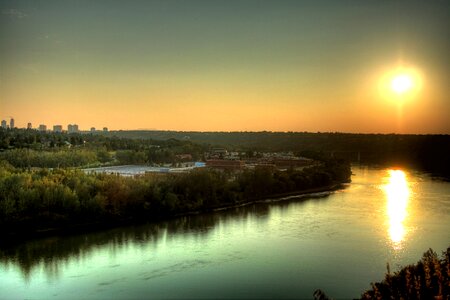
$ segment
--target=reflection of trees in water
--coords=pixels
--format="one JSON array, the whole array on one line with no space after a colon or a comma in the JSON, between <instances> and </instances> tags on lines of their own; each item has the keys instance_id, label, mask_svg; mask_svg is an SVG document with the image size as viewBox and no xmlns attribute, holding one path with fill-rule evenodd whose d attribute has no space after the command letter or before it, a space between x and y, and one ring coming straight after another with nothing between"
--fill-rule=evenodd
<instances>
[{"instance_id":1,"label":"reflection of trees in water","mask_svg":"<svg viewBox=\"0 0 450 300\"><path fill-rule=\"evenodd\" d=\"M249 218L255 218L263 222L267 221L269 204L262 204L243 206L219 212L202 214L190 216L185 216L161 222L142 225L128 226L97 232L61 237L53 237L30 241L10 248L0 249L0 263L6 268L13 266L19 266L25 280L29 280L33 271L41 267L49 279L57 279L60 275L60 269L72 261L81 261L87 258L97 250L107 247L113 255L122 248L132 245L137 247L144 244L158 246L158 242L166 235L171 237L184 235L188 233L202 239L206 238L213 228L219 224L225 224L234 220L240 220L244 221Z\"/></svg>"},{"instance_id":2,"label":"reflection of trees in water","mask_svg":"<svg viewBox=\"0 0 450 300\"><path fill-rule=\"evenodd\" d=\"M298 199L288 200L275 203L261 203L233 208L222 211L189 216L184 216L160 222L141 225L128 226L102 231L83 234L59 237L52 237L30 241L13 247L0 249L0 263L6 268L15 266L19 267L25 280L29 280L33 271L41 267L49 279L56 279L60 277L60 269L72 261L80 262L86 259L97 250L107 248L112 255L124 248L129 246L152 245L156 248L163 237L178 238L187 234L199 239L207 239L210 232L217 226L237 221L244 224L251 219L265 224L270 216L269 212L271 208L278 208L283 214L287 213L292 203L299 203Z\"/></svg>"},{"instance_id":3,"label":"reflection of trees in water","mask_svg":"<svg viewBox=\"0 0 450 300\"><path fill-rule=\"evenodd\" d=\"M159 234L157 226L148 226L145 228L141 227L125 227L106 231L63 237L54 237L30 241L11 248L4 249L0 249L0 260L3 265L17 265L21 270L25 280L29 280L31 274L33 270L41 266L49 278L58 278L60 268L71 260L79 261L85 259L95 250L104 247L109 247L112 252L129 243L141 240L151 241L158 238Z\"/></svg>"}]
</instances>

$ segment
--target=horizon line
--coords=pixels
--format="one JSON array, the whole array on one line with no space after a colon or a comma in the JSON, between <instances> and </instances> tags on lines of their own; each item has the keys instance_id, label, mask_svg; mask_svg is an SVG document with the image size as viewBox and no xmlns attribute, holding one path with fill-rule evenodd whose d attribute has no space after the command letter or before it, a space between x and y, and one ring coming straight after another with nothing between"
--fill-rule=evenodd
<instances>
[{"instance_id":1,"label":"horizon line","mask_svg":"<svg viewBox=\"0 0 450 300\"><path fill-rule=\"evenodd\" d=\"M108 129L108 131L104 131L100 129L93 131L89 129L83 130L78 130L78 133L98 133L129 132L137 131L144 132L167 132L190 133L287 133L291 133L298 134L296 133L317 134L344 134L367 135L441 135L445 136L450 135L450 133L401 133L389 132L385 133L379 132L357 132L335 131L282 131L260 130L257 131L253 130L228 131L224 130L207 130L203 131L197 130L185 130L163 129L141 129ZM31 130L23 127L15 127L14 129ZM30 128L33 130L39 131L39 128ZM45 132L54 132L53 130L49 129ZM63 130L62 133L68 133L68 130Z\"/></svg>"}]
</instances>

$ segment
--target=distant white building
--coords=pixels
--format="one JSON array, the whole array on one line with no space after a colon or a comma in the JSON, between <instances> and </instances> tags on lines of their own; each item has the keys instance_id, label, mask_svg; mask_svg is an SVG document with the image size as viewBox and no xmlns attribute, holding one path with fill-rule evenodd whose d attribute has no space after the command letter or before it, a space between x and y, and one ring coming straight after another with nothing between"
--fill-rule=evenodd
<instances>
[{"instance_id":1,"label":"distant white building","mask_svg":"<svg viewBox=\"0 0 450 300\"><path fill-rule=\"evenodd\" d=\"M43 124L40 124L39 127L39 131L44 132L48 131L47 130L47 126Z\"/></svg>"},{"instance_id":2,"label":"distant white building","mask_svg":"<svg viewBox=\"0 0 450 300\"><path fill-rule=\"evenodd\" d=\"M96 131L96 128L95 127L91 127L90 130L91 134L92 133Z\"/></svg>"},{"instance_id":3,"label":"distant white building","mask_svg":"<svg viewBox=\"0 0 450 300\"><path fill-rule=\"evenodd\" d=\"M69 124L68 127L68 133L78 133L79 131L78 125L76 124Z\"/></svg>"},{"instance_id":4,"label":"distant white building","mask_svg":"<svg viewBox=\"0 0 450 300\"><path fill-rule=\"evenodd\" d=\"M13 129L15 128L15 123L13 118L11 118L10 121L10 128Z\"/></svg>"},{"instance_id":5,"label":"distant white building","mask_svg":"<svg viewBox=\"0 0 450 300\"><path fill-rule=\"evenodd\" d=\"M54 125L53 128L53 132L58 133L62 133L62 125Z\"/></svg>"},{"instance_id":6,"label":"distant white building","mask_svg":"<svg viewBox=\"0 0 450 300\"><path fill-rule=\"evenodd\" d=\"M103 132L108 132L108 128L107 127L103 127Z\"/></svg>"},{"instance_id":7,"label":"distant white building","mask_svg":"<svg viewBox=\"0 0 450 300\"><path fill-rule=\"evenodd\" d=\"M3 129L7 129L7 124L6 120L2 120L1 122L1 126Z\"/></svg>"}]
</instances>

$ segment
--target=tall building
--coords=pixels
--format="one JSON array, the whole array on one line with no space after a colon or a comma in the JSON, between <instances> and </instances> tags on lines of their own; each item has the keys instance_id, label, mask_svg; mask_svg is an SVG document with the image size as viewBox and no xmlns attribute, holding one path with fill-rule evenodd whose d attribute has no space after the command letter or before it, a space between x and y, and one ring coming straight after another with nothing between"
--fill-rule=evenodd
<instances>
[{"instance_id":1,"label":"tall building","mask_svg":"<svg viewBox=\"0 0 450 300\"><path fill-rule=\"evenodd\" d=\"M107 127L103 127L103 132L108 132L108 128Z\"/></svg>"},{"instance_id":2,"label":"tall building","mask_svg":"<svg viewBox=\"0 0 450 300\"><path fill-rule=\"evenodd\" d=\"M68 127L68 133L77 133L79 132L78 125L76 124L69 124Z\"/></svg>"},{"instance_id":3,"label":"tall building","mask_svg":"<svg viewBox=\"0 0 450 300\"><path fill-rule=\"evenodd\" d=\"M62 133L62 125L54 125L53 128L53 132L58 133Z\"/></svg>"},{"instance_id":4,"label":"tall building","mask_svg":"<svg viewBox=\"0 0 450 300\"><path fill-rule=\"evenodd\" d=\"M27 129L32 129L32 123L29 122L27 125Z\"/></svg>"},{"instance_id":5,"label":"tall building","mask_svg":"<svg viewBox=\"0 0 450 300\"><path fill-rule=\"evenodd\" d=\"M43 132L47 131L47 126L43 124L40 124L39 127L39 131Z\"/></svg>"},{"instance_id":6,"label":"tall building","mask_svg":"<svg viewBox=\"0 0 450 300\"><path fill-rule=\"evenodd\" d=\"M10 128L13 129L15 128L15 123L13 118L11 118L10 121Z\"/></svg>"},{"instance_id":7,"label":"tall building","mask_svg":"<svg viewBox=\"0 0 450 300\"><path fill-rule=\"evenodd\" d=\"M7 129L7 124L6 120L2 120L1 122L1 126L3 129Z\"/></svg>"},{"instance_id":8,"label":"tall building","mask_svg":"<svg viewBox=\"0 0 450 300\"><path fill-rule=\"evenodd\" d=\"M91 127L90 130L90 132L95 132L96 131L95 127Z\"/></svg>"}]
</instances>

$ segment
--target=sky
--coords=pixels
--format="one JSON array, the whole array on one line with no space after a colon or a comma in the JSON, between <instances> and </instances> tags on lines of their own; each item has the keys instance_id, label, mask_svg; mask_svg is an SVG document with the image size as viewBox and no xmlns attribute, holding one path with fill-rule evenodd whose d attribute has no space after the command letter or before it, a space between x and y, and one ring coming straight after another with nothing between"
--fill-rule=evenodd
<instances>
[{"instance_id":1,"label":"sky","mask_svg":"<svg viewBox=\"0 0 450 300\"><path fill-rule=\"evenodd\" d=\"M322 1L251 1L192 1L136 1L110 0L42 1L0 0L0 118L7 120L13 116L17 127L25 127L29 121L34 125L77 124L83 129L107 127L111 130L147 129L197 131L284 131L390 133L450 133L450 1ZM392 89L393 78L405 73L411 84L406 92L399 94Z\"/></svg>"}]
</instances>

